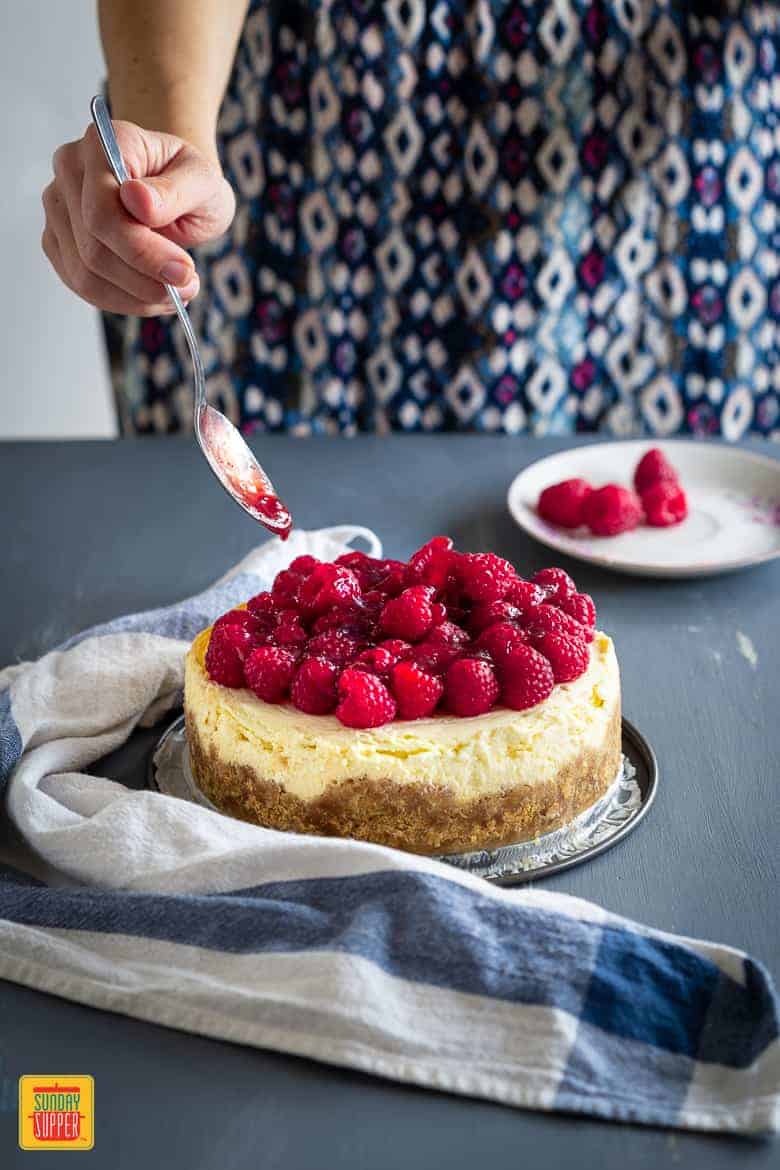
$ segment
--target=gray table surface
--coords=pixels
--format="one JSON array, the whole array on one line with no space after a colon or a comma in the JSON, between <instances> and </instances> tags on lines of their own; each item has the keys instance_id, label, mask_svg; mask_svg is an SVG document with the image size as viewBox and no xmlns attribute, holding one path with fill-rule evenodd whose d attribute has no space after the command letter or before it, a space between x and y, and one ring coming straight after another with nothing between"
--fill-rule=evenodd
<instances>
[{"instance_id":1,"label":"gray table surface","mask_svg":"<svg viewBox=\"0 0 780 1170\"><path fill-rule=\"evenodd\" d=\"M36 1158L16 1152L15 1080L21 1072L75 1070L96 1076L96 1147L86 1158L115 1170L143 1165L179 1167L285 1167L292 1170L457 1168L488 1164L578 1168L779 1166L780 1150L775 1143L679 1134L520 1111L403 1087L289 1057L182 1034L3 983L0 987L0 1164L26 1166ZM657 802L646 821L615 850L544 883L665 930L714 939L748 950L780 976L777 886L778 829L775 788L780 742L778 711L780 600L780 562L728 577L664 583L622 577L564 560L563 564L597 600L601 625L615 636L623 671L625 711L656 748L662 774ZM217 487L190 440L152 439L133 443L0 444L3 550L0 577L0 665L36 656L81 628L128 611L165 604L202 589L248 551L260 534ZM303 528L353 521L376 529L389 555L406 556L433 533L450 533L465 550L497 550L526 572L560 560L517 530L504 507L507 485L523 465L566 444L556 440L428 436L305 441L266 436L255 445ZM140 786L154 734L143 733L105 763L104 773ZM757 648L754 666L740 649L740 632Z\"/></svg>"}]
</instances>

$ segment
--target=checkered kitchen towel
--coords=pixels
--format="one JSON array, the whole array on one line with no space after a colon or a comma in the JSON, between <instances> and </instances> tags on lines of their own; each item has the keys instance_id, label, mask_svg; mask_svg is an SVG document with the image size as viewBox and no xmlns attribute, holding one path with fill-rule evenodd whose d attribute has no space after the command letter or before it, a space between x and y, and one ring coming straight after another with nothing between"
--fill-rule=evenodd
<instances>
[{"instance_id":1,"label":"checkered kitchen towel","mask_svg":"<svg viewBox=\"0 0 780 1170\"><path fill-rule=\"evenodd\" d=\"M287 546L269 541L206 593L171 608L120 619L78 636L37 662L0 673L0 780L8 813L30 849L46 865L32 876L17 865L0 869L0 976L74 1000L185 1030L306 1056L393 1079L525 1107L704 1130L754 1132L777 1128L780 1081L777 1004L769 979L758 964L735 950L651 931L579 900L536 889L509 892L433 861L366 844L283 834L230 820L202 807L92 776L85 769L179 701L184 650L192 637L221 611L263 588L289 559L306 551L330 559L360 532L344 528L293 534Z\"/></svg>"}]
</instances>

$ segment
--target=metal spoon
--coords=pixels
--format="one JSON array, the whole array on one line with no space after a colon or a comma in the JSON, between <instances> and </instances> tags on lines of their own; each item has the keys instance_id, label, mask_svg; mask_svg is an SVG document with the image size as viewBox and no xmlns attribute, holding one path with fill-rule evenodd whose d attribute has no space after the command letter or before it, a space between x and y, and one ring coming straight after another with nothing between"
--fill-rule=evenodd
<instances>
[{"instance_id":1,"label":"metal spoon","mask_svg":"<svg viewBox=\"0 0 780 1170\"><path fill-rule=\"evenodd\" d=\"M207 402L204 371L197 341L188 313L176 288L165 283L165 288L173 303L183 328L192 360L195 383L194 426L196 438L212 470L229 495L250 515L284 540L293 525L290 513L279 499L269 478L259 464L238 430L226 417ZM92 99L91 110L93 121L112 172L120 185L131 178L125 166L105 101L99 94Z\"/></svg>"}]
</instances>

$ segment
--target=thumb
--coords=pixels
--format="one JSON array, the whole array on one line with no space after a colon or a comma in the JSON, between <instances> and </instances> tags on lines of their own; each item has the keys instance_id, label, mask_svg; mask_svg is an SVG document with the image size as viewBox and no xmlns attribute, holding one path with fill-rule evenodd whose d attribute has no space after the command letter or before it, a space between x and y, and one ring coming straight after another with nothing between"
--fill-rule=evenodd
<instances>
[{"instance_id":1,"label":"thumb","mask_svg":"<svg viewBox=\"0 0 780 1170\"><path fill-rule=\"evenodd\" d=\"M137 220L153 229L167 228L186 216L192 218L193 227L198 226L192 242L219 234L228 227L233 211L233 193L217 168L193 147L183 143L174 156L156 173L147 175L142 179L130 179L120 186L120 198L127 211Z\"/></svg>"}]
</instances>

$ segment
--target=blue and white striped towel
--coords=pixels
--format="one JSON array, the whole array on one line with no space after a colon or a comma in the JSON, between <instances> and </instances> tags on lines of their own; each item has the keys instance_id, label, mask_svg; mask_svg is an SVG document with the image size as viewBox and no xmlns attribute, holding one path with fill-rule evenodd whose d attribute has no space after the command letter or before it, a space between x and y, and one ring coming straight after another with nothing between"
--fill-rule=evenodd
<instances>
[{"instance_id":1,"label":"blue and white striped towel","mask_svg":"<svg viewBox=\"0 0 780 1170\"><path fill-rule=\"evenodd\" d=\"M77 1001L193 1032L302 1055L398 1080L524 1107L695 1129L759 1133L777 1128L780 1070L777 1004L770 981L759 965L733 949L651 931L577 899L539 890L505 891L433 861L362 843L282 834L230 820L204 808L91 776L84 770L179 701L185 645L218 613L262 588L289 559L306 551L330 559L361 532L340 528L293 535L286 547L271 540L205 593L175 607L123 618L80 635L35 663L0 673L0 776L8 813L46 869L31 877L17 865L0 868L0 976Z\"/></svg>"}]
</instances>

